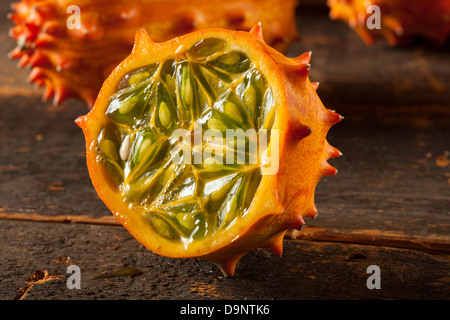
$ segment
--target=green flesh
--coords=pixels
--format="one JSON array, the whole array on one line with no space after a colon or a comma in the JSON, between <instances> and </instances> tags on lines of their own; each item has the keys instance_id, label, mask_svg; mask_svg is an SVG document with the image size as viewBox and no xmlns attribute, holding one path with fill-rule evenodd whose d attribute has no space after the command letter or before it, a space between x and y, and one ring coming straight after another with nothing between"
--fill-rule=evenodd
<instances>
[{"instance_id":1,"label":"green flesh","mask_svg":"<svg viewBox=\"0 0 450 320\"><path fill-rule=\"evenodd\" d=\"M118 189L128 205L142 212L151 227L161 236L175 242L183 241L187 245L193 241L203 239L234 224L237 220L246 215L262 177L260 169L259 157L248 151L257 149L257 137L250 135L226 141L227 129L241 129L243 133L250 129L257 133L261 129L269 129L269 137L275 114L272 92L264 77L245 54L227 49L227 43L221 39L210 38L200 41L178 59L148 66L129 73L121 80L116 94L112 96L106 113L107 117L106 124L98 138L98 161L104 166L107 177ZM192 148L188 154L183 153L181 139L173 138L173 132L178 129L184 129ZM200 142L193 136L197 129L205 133L207 129L213 134L200 136ZM219 132L224 136L218 138Z\"/></svg>"}]
</instances>

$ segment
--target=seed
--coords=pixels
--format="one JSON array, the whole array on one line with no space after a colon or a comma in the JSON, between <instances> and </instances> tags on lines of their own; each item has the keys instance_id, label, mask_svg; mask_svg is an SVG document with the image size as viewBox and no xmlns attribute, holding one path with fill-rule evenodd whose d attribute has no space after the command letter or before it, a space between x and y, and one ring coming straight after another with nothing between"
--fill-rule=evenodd
<instances>
[{"instance_id":1,"label":"seed","mask_svg":"<svg viewBox=\"0 0 450 320\"><path fill-rule=\"evenodd\" d=\"M114 160L115 161L119 160L119 157L116 145L110 140L109 139L105 139L101 142L100 146L101 152L108 157Z\"/></svg>"},{"instance_id":2,"label":"seed","mask_svg":"<svg viewBox=\"0 0 450 320\"><path fill-rule=\"evenodd\" d=\"M176 89L175 82L174 78L170 75L168 73L165 77L165 79L169 92L175 92Z\"/></svg>"},{"instance_id":3,"label":"seed","mask_svg":"<svg viewBox=\"0 0 450 320\"><path fill-rule=\"evenodd\" d=\"M225 54L220 57L219 60L221 62L228 65L233 65L240 61L240 56L239 54L235 52L230 52L232 53Z\"/></svg>"},{"instance_id":4,"label":"seed","mask_svg":"<svg viewBox=\"0 0 450 320\"><path fill-rule=\"evenodd\" d=\"M227 115L234 120L240 123L243 120L242 117L241 113L238 107L232 102L229 101L225 103L224 110Z\"/></svg>"},{"instance_id":5,"label":"seed","mask_svg":"<svg viewBox=\"0 0 450 320\"><path fill-rule=\"evenodd\" d=\"M152 215L148 216L148 221L155 231L163 237L170 240L179 240L179 235L177 231L171 225L171 224L164 219L155 214L150 214Z\"/></svg>"},{"instance_id":6,"label":"seed","mask_svg":"<svg viewBox=\"0 0 450 320\"><path fill-rule=\"evenodd\" d=\"M218 130L222 132L226 131L227 127L223 122L215 118L211 118L210 120L209 118L207 125L208 123L208 128L213 129L214 129Z\"/></svg>"},{"instance_id":7,"label":"seed","mask_svg":"<svg viewBox=\"0 0 450 320\"><path fill-rule=\"evenodd\" d=\"M185 67L183 70L182 79L182 93L183 101L185 105L190 106L192 105L193 97L193 93L190 76L189 67Z\"/></svg>"},{"instance_id":8,"label":"seed","mask_svg":"<svg viewBox=\"0 0 450 320\"><path fill-rule=\"evenodd\" d=\"M121 159L124 161L126 161L127 160L130 146L130 136L127 135L125 139L123 141L119 150L119 154Z\"/></svg>"},{"instance_id":9,"label":"seed","mask_svg":"<svg viewBox=\"0 0 450 320\"><path fill-rule=\"evenodd\" d=\"M149 138L145 139L144 140L140 146L139 151L138 158L138 162L141 162L142 160L143 155L147 150L151 144L151 142Z\"/></svg>"},{"instance_id":10,"label":"seed","mask_svg":"<svg viewBox=\"0 0 450 320\"><path fill-rule=\"evenodd\" d=\"M127 83L131 86L135 86L145 81L150 78L151 74L149 72L145 71L143 72L139 72L132 75Z\"/></svg>"},{"instance_id":11,"label":"seed","mask_svg":"<svg viewBox=\"0 0 450 320\"><path fill-rule=\"evenodd\" d=\"M209 64L223 71L224 72L234 74L241 73L249 69L251 66L250 60L244 55L237 52L231 52L221 56L217 59L211 61Z\"/></svg>"},{"instance_id":12,"label":"seed","mask_svg":"<svg viewBox=\"0 0 450 320\"><path fill-rule=\"evenodd\" d=\"M172 122L172 116L166 103L164 102L162 102L159 108L159 119L161 123L164 127L168 128Z\"/></svg>"},{"instance_id":13,"label":"seed","mask_svg":"<svg viewBox=\"0 0 450 320\"><path fill-rule=\"evenodd\" d=\"M138 100L138 96L134 95L132 96L131 96L122 102L120 107L118 109L119 113L124 114L126 114L130 112L135 106Z\"/></svg>"},{"instance_id":14,"label":"seed","mask_svg":"<svg viewBox=\"0 0 450 320\"><path fill-rule=\"evenodd\" d=\"M225 47L226 43L224 40L215 38L209 38L207 39L203 39L199 41L195 44L192 47L189 51L189 54L194 57L200 58L212 55L213 54L218 51L224 47Z\"/></svg>"},{"instance_id":15,"label":"seed","mask_svg":"<svg viewBox=\"0 0 450 320\"><path fill-rule=\"evenodd\" d=\"M190 230L194 229L196 225L195 222L196 218L189 214L180 213L176 215L176 216L181 226L189 230Z\"/></svg>"},{"instance_id":16,"label":"seed","mask_svg":"<svg viewBox=\"0 0 450 320\"><path fill-rule=\"evenodd\" d=\"M273 110L270 110L269 114L268 114L263 126L263 129L267 129L268 130L272 129L275 119L275 114L276 116L275 109L271 109Z\"/></svg>"},{"instance_id":17,"label":"seed","mask_svg":"<svg viewBox=\"0 0 450 320\"><path fill-rule=\"evenodd\" d=\"M251 85L250 84L246 90L245 90L243 98L244 98L244 101L250 109L253 109L255 107L256 97L256 93L255 88Z\"/></svg>"},{"instance_id":18,"label":"seed","mask_svg":"<svg viewBox=\"0 0 450 320\"><path fill-rule=\"evenodd\" d=\"M150 151L152 144L153 146L153 141L152 137L148 134L144 134L144 135L139 136L134 148L134 153L135 155L133 161L134 165L138 165L139 164L148 157L149 149Z\"/></svg>"}]
</instances>

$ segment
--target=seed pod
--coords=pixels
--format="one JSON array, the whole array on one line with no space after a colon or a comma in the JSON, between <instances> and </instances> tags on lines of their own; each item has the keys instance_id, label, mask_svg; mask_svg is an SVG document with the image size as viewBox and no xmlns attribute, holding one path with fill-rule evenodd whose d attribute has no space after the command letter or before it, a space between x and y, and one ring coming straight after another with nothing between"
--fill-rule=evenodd
<instances>
[{"instance_id":1,"label":"seed pod","mask_svg":"<svg viewBox=\"0 0 450 320\"><path fill-rule=\"evenodd\" d=\"M115 70L105 82L94 107L88 114L76 120L85 134L87 149L87 164L93 184L103 201L131 233L146 247L159 254L172 257L191 257L209 260L217 264L226 275L232 275L239 259L249 251L261 247L271 249L281 255L283 236L288 229L300 229L304 224L304 217L314 217L317 211L314 204L314 190L320 178L337 172L326 162L329 158L338 156L339 152L327 143L326 136L330 127L342 119L339 115L325 108L318 97L315 88L308 79L310 54L306 53L296 58L286 58L263 41L261 26L257 25L250 32L209 29L192 33L167 42L158 44L152 41L144 30L138 31L133 52ZM145 86L149 92L147 105L156 105L151 112L144 113L125 122L115 120L108 111L111 97L115 97L122 79L146 66L156 64L164 67L154 77L135 86ZM98 159L98 139L108 122L125 135L134 136L134 142L124 168L124 178L119 185L104 184L111 174ZM177 96L172 107L162 104L158 93L152 94L165 83L167 73L176 77L176 85L166 96ZM246 61L245 71L239 72L231 65ZM225 55L231 68L218 68ZM172 127L171 136L162 127L170 122ZM209 81L198 76L207 70ZM147 127L137 127L136 122L145 123ZM217 83L223 92L217 96ZM221 81L228 77L231 82ZM250 149L257 149L256 155Z\"/></svg>"}]
</instances>

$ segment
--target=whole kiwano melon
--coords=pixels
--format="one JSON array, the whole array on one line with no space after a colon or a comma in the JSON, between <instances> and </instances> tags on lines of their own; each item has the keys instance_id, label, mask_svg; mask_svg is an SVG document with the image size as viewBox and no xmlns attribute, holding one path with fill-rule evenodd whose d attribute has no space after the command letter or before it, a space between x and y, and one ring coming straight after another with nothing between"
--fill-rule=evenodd
<instances>
[{"instance_id":1,"label":"whole kiwano melon","mask_svg":"<svg viewBox=\"0 0 450 320\"><path fill-rule=\"evenodd\" d=\"M10 30L10 36L17 40L17 47L10 53L10 57L19 59L19 66L32 68L28 80L40 87L45 87L43 98L47 100L53 97L53 103L58 104L70 97L80 98L91 108L103 82L118 63L128 55L132 48L136 31L144 27L155 41L162 42L193 31L212 27L248 31L259 22L265 25L264 35L269 45L281 51L286 50L290 43L298 39L295 9L297 4L295 0L142 0L21 0L11 5L13 12L8 16L15 25Z\"/></svg>"},{"instance_id":2,"label":"whole kiwano melon","mask_svg":"<svg viewBox=\"0 0 450 320\"><path fill-rule=\"evenodd\" d=\"M311 54L307 53L295 58L288 58L264 43L261 26L257 25L249 32L220 29L207 29L191 33L163 43L154 43L143 29L138 32L132 53L116 68L104 83L92 111L76 120L85 133L88 169L94 186L100 197L121 223L147 248L158 254L170 257L189 257L209 260L217 264L226 275L233 275L238 261L247 252L260 247L272 249L276 254L281 254L283 237L288 229L300 229L304 224L304 217L314 217L317 212L314 202L314 190L321 177L338 172L326 160L341 153L326 142L326 135L331 126L341 120L342 116L325 108L316 93L317 83L311 83L308 78Z\"/></svg>"}]
</instances>

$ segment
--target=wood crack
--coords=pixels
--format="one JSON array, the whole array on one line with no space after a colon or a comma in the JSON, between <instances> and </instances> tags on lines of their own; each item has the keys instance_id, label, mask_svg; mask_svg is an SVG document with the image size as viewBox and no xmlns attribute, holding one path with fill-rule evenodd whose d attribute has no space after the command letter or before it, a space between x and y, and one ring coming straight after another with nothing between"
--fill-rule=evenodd
<instances>
[{"instance_id":1,"label":"wood crack","mask_svg":"<svg viewBox=\"0 0 450 320\"><path fill-rule=\"evenodd\" d=\"M15 300L20 300L24 299L31 288L36 284L40 284L44 283L48 281L55 280L59 279L61 277L57 276L49 275L48 271L46 270L37 270L34 274L29 277L25 282L25 286L19 289L19 292L14 299Z\"/></svg>"},{"instance_id":2,"label":"wood crack","mask_svg":"<svg viewBox=\"0 0 450 320\"><path fill-rule=\"evenodd\" d=\"M379 230L360 230L357 232L341 232L326 228L308 227L301 231L295 230L291 230L286 234L285 239L289 240L310 241L340 243L379 246L415 250L433 254L450 254L450 240L445 238L427 237L428 238L416 237L411 237L400 234L383 232ZM73 223L112 226L121 226L120 222L113 216L104 216L100 218L93 218L86 215L77 216L65 215L48 216L35 213L8 213L0 212L0 220L8 220L38 222L63 223Z\"/></svg>"},{"instance_id":3,"label":"wood crack","mask_svg":"<svg viewBox=\"0 0 450 320\"><path fill-rule=\"evenodd\" d=\"M301 231L295 230L291 230L286 234L286 238L292 240L308 241L327 242L377 246L390 247L394 248L416 250L432 254L450 254L450 239L441 238L430 238L411 237L400 234L392 233L384 233L378 230L360 230L357 232L341 232L324 228L317 228L312 227L305 228Z\"/></svg>"}]
</instances>

